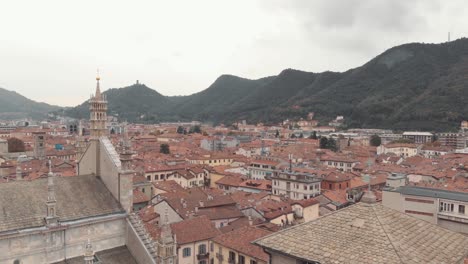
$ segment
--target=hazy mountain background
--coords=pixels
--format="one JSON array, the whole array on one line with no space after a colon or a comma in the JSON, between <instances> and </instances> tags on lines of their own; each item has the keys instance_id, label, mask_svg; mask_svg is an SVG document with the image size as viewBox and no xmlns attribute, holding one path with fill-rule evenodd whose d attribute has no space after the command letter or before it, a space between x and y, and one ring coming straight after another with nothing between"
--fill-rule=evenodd
<instances>
[{"instance_id":1,"label":"hazy mountain background","mask_svg":"<svg viewBox=\"0 0 468 264\"><path fill-rule=\"evenodd\" d=\"M260 121L269 124L276 123L288 118L305 117L308 112L315 112L318 119L324 124L338 115L344 115L347 127L366 127L440 131L457 129L461 120L468 118L468 39L462 39L442 44L406 44L389 49L362 66L342 73L334 72L313 73L290 69L286 69L277 75L256 80L252 80L230 75L222 75L208 88L200 92L189 96L167 97L141 84L118 89L111 89L105 92L109 102L109 113L132 122L188 121L196 120L227 124L244 119L251 123ZM88 118L88 105L85 101L82 105L65 110L66 115L79 118ZM11 104L8 108L0 106L0 112L22 109ZM51 106L40 104L45 112Z\"/></svg>"},{"instance_id":2,"label":"hazy mountain background","mask_svg":"<svg viewBox=\"0 0 468 264\"><path fill-rule=\"evenodd\" d=\"M10 91L0 87L0 119L10 119L33 118L38 119L47 117L47 113L61 109L59 106L54 106L44 103L39 103L29 99L13 91Z\"/></svg>"}]
</instances>

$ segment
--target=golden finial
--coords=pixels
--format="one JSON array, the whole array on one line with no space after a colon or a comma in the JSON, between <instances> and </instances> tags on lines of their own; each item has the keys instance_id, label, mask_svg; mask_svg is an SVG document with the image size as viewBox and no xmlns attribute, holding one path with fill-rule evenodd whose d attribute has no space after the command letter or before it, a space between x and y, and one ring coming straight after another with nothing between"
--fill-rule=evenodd
<instances>
[{"instance_id":1,"label":"golden finial","mask_svg":"<svg viewBox=\"0 0 468 264\"><path fill-rule=\"evenodd\" d=\"M99 81L100 80L99 69L97 69L97 73L96 80Z\"/></svg>"}]
</instances>

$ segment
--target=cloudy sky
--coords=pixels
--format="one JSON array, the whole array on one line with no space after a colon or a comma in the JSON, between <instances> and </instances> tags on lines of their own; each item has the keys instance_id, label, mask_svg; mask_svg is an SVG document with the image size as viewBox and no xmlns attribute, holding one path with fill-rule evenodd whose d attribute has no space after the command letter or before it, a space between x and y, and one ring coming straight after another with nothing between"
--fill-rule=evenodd
<instances>
[{"instance_id":1,"label":"cloudy sky","mask_svg":"<svg viewBox=\"0 0 468 264\"><path fill-rule=\"evenodd\" d=\"M32 99L65 106L76 105L87 99L94 89L96 68L100 69L103 89L129 86L137 80L165 95L186 95L206 89L219 75L227 73L249 78L257 78L277 74L286 67L317 72L329 70L342 71L359 66L392 46L410 42L440 43L446 41L449 30L453 39L468 36L468 5L465 0L413 0L361 0L323 1L241 0L231 1L213 0L161 1L153 0L143 1L97 0L63 1L65 0L0 1L0 87L16 91Z\"/></svg>"}]
</instances>

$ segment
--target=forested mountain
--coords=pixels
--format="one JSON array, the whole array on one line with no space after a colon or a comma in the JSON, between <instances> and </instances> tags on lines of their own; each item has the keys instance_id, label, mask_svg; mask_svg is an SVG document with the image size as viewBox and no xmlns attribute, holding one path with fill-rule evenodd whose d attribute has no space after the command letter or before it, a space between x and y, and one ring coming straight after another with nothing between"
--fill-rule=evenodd
<instances>
[{"instance_id":1,"label":"forested mountain","mask_svg":"<svg viewBox=\"0 0 468 264\"><path fill-rule=\"evenodd\" d=\"M0 119L8 119L31 118L42 118L46 117L47 113L54 111L61 107L49 105L45 103L39 103L29 99L15 92L0 88Z\"/></svg>"},{"instance_id":2,"label":"forested mountain","mask_svg":"<svg viewBox=\"0 0 468 264\"><path fill-rule=\"evenodd\" d=\"M305 117L308 112L315 112L318 119L324 123L339 115L345 116L347 127L367 127L439 131L456 129L460 121L468 117L468 38L440 44L426 44L412 43L391 48L362 66L341 73L333 72L313 73L290 69L286 69L277 75L256 80L251 80L230 75L222 75L207 89L189 96L166 97L143 85L139 84L119 89L111 89L106 92L109 103L109 112L129 121L136 122L180 121L196 120L229 124L235 121L245 119L249 122L277 123L287 118ZM70 116L88 118L88 107L86 102L77 107L66 111Z\"/></svg>"}]
</instances>

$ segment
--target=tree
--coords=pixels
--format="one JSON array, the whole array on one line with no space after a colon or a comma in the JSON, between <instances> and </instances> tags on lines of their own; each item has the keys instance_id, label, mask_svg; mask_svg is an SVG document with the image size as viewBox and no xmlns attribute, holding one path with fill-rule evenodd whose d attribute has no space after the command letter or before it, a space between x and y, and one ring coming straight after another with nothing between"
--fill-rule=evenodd
<instances>
[{"instance_id":1,"label":"tree","mask_svg":"<svg viewBox=\"0 0 468 264\"><path fill-rule=\"evenodd\" d=\"M329 149L335 152L338 150L338 147L336 143L335 139L331 138L329 139L328 140L327 145L327 149Z\"/></svg>"},{"instance_id":2,"label":"tree","mask_svg":"<svg viewBox=\"0 0 468 264\"><path fill-rule=\"evenodd\" d=\"M161 144L160 147L160 153L166 154L170 154L170 149L168 144Z\"/></svg>"},{"instance_id":3,"label":"tree","mask_svg":"<svg viewBox=\"0 0 468 264\"><path fill-rule=\"evenodd\" d=\"M381 138L377 135L372 135L370 138L370 145L373 146L377 147L381 145Z\"/></svg>"},{"instance_id":4,"label":"tree","mask_svg":"<svg viewBox=\"0 0 468 264\"><path fill-rule=\"evenodd\" d=\"M17 138L12 137L14 138L8 138L8 152L12 153L15 152L24 152L25 150L25 146L23 141Z\"/></svg>"},{"instance_id":5,"label":"tree","mask_svg":"<svg viewBox=\"0 0 468 264\"><path fill-rule=\"evenodd\" d=\"M338 149L335 139L332 138L322 137L320 139L320 148L323 149L329 149L336 152Z\"/></svg>"},{"instance_id":6,"label":"tree","mask_svg":"<svg viewBox=\"0 0 468 264\"><path fill-rule=\"evenodd\" d=\"M191 127L189 132L190 134L193 133L202 133L201 129L199 125L198 125Z\"/></svg>"},{"instance_id":7,"label":"tree","mask_svg":"<svg viewBox=\"0 0 468 264\"><path fill-rule=\"evenodd\" d=\"M184 128L181 126L180 125L177 129L177 133L182 134L184 134Z\"/></svg>"},{"instance_id":8,"label":"tree","mask_svg":"<svg viewBox=\"0 0 468 264\"><path fill-rule=\"evenodd\" d=\"M328 138L324 137L323 136L320 140L320 148L322 149L326 149L328 145Z\"/></svg>"},{"instance_id":9,"label":"tree","mask_svg":"<svg viewBox=\"0 0 468 264\"><path fill-rule=\"evenodd\" d=\"M317 136L317 135L316 131L313 131L311 135L308 137L311 139L316 139L314 140L318 139Z\"/></svg>"}]
</instances>

